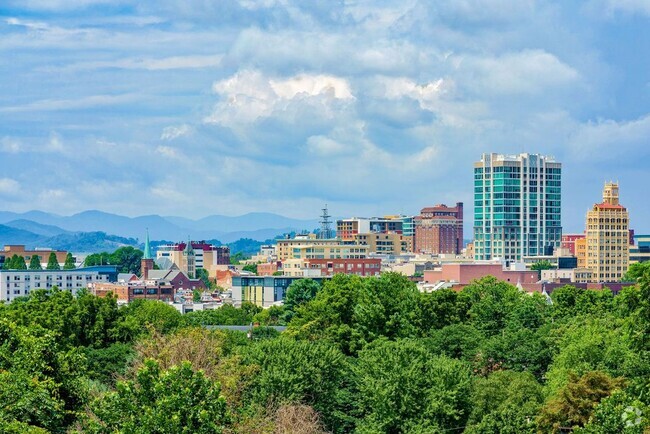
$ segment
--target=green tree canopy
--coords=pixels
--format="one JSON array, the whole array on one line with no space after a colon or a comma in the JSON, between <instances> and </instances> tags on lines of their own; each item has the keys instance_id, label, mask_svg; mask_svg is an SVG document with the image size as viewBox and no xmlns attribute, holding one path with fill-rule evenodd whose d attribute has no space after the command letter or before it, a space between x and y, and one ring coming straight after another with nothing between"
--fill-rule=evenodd
<instances>
[{"instance_id":1,"label":"green tree canopy","mask_svg":"<svg viewBox=\"0 0 650 434\"><path fill-rule=\"evenodd\" d=\"M285 297L284 306L288 309L292 311L298 306L311 300L315 297L321 286L318 282L312 279L300 279L292 282L287 289L287 292Z\"/></svg>"},{"instance_id":2,"label":"green tree canopy","mask_svg":"<svg viewBox=\"0 0 650 434\"><path fill-rule=\"evenodd\" d=\"M147 360L138 372L135 379L118 383L116 391L107 393L91 403L92 415L85 420L84 432L93 433L106 433L121 432L137 434L159 433L198 434L221 434L229 421L225 399L220 394L220 385L206 378L201 371L195 372L189 362L184 362L165 371L161 370L158 364L152 360Z\"/></svg>"},{"instance_id":3,"label":"green tree canopy","mask_svg":"<svg viewBox=\"0 0 650 434\"><path fill-rule=\"evenodd\" d=\"M42 270L41 260L40 256L36 255L32 255L30 259L29 268L31 270Z\"/></svg>"},{"instance_id":4,"label":"green tree canopy","mask_svg":"<svg viewBox=\"0 0 650 434\"><path fill-rule=\"evenodd\" d=\"M74 259L71 253L69 251L66 256L65 262L63 268L65 270L75 269L76 268Z\"/></svg>"},{"instance_id":5,"label":"green tree canopy","mask_svg":"<svg viewBox=\"0 0 650 434\"><path fill-rule=\"evenodd\" d=\"M49 256L47 265L46 269L49 270L60 270L60 266L56 255L55 252L51 252Z\"/></svg>"},{"instance_id":6,"label":"green tree canopy","mask_svg":"<svg viewBox=\"0 0 650 434\"><path fill-rule=\"evenodd\" d=\"M469 401L471 380L470 367L466 363L433 354L418 341L410 340L393 341L377 340L362 350L359 354L358 362L355 366L355 386L358 391L355 397L360 417L356 432L365 433L388 433L441 432L447 430L457 430L465 426L471 406Z\"/></svg>"},{"instance_id":7,"label":"green tree canopy","mask_svg":"<svg viewBox=\"0 0 650 434\"><path fill-rule=\"evenodd\" d=\"M257 274L257 264L245 264L242 269L245 271L252 272L250 273Z\"/></svg>"}]
</instances>

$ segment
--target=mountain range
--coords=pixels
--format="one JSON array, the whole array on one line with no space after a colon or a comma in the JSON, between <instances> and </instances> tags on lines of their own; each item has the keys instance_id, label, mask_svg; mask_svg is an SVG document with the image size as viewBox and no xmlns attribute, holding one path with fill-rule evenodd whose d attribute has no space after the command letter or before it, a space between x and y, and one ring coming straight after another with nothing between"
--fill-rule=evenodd
<instances>
[{"instance_id":1,"label":"mountain range","mask_svg":"<svg viewBox=\"0 0 650 434\"><path fill-rule=\"evenodd\" d=\"M189 238L196 240L206 240L215 239L225 243L230 243L242 238L248 238L261 241L273 238L281 234L294 231L312 230L318 226L318 220L298 220L271 213L251 213L235 217L219 215L213 215L197 220L180 217L152 215L131 217L91 210L69 216L65 216L37 211L19 213L0 211L0 244L24 244L30 247L41 246L83 252L88 252L114 249L122 245L138 245L143 242L147 229L151 239L180 241Z\"/></svg>"}]
</instances>

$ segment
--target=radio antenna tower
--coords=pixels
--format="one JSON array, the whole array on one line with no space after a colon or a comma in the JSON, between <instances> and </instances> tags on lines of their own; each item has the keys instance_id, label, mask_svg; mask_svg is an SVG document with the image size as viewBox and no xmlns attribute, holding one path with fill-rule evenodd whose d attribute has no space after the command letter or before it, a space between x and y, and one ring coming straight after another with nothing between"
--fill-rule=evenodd
<instances>
[{"instance_id":1,"label":"radio antenna tower","mask_svg":"<svg viewBox=\"0 0 650 434\"><path fill-rule=\"evenodd\" d=\"M320 225L321 224L320 232L318 235L318 239L330 239L334 237L331 225L332 223L330 214L328 212L327 203L322 210Z\"/></svg>"}]
</instances>

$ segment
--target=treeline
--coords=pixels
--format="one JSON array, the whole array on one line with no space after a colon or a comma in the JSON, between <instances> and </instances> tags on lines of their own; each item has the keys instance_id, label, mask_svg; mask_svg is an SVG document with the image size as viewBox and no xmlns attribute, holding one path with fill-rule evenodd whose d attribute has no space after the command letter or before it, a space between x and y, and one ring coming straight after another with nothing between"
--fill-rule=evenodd
<instances>
[{"instance_id":1,"label":"treeline","mask_svg":"<svg viewBox=\"0 0 650 434\"><path fill-rule=\"evenodd\" d=\"M321 285L307 279L291 286L285 306L263 310L251 305L181 315L172 307L155 301L139 301L120 308L112 298L98 298L84 292L75 297L64 291L37 291L0 309L0 432L179 433L478 433L648 433L650 408L650 270L639 270L639 282L614 297L610 291L586 291L567 286L556 290L549 296L524 294L515 287L490 277L478 280L460 292L445 290L422 294L403 276L390 273L374 278L339 275ZM281 335L260 326L249 340L244 333L205 329L210 324L247 324L253 322L289 325Z\"/></svg>"}]
</instances>

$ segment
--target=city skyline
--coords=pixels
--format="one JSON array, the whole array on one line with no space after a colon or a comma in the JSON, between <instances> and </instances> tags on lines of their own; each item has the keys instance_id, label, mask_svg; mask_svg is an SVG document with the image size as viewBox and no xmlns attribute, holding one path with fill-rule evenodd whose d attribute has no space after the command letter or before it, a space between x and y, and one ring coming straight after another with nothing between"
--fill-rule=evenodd
<instances>
[{"instance_id":1,"label":"city skyline","mask_svg":"<svg viewBox=\"0 0 650 434\"><path fill-rule=\"evenodd\" d=\"M633 42L650 38L648 2L594 0L577 5L551 2L494 1L373 3L249 2L159 2L154 7L127 0L105 1L11 0L0 6L0 52L7 61L0 70L0 199L3 210L20 212L35 209L66 215L90 209L132 216L154 213L198 218L213 214L236 215L263 210L297 218L314 218L325 202L335 216L370 216L396 212L415 216L422 207L443 203L465 202L467 227L471 227L474 164L483 153L535 153L554 156L563 166L562 232L583 232L586 213L599 197L604 181L619 181L622 201L630 210L630 226L640 232L649 232L650 209L643 186L650 149L650 46Z\"/></svg>"}]
</instances>

